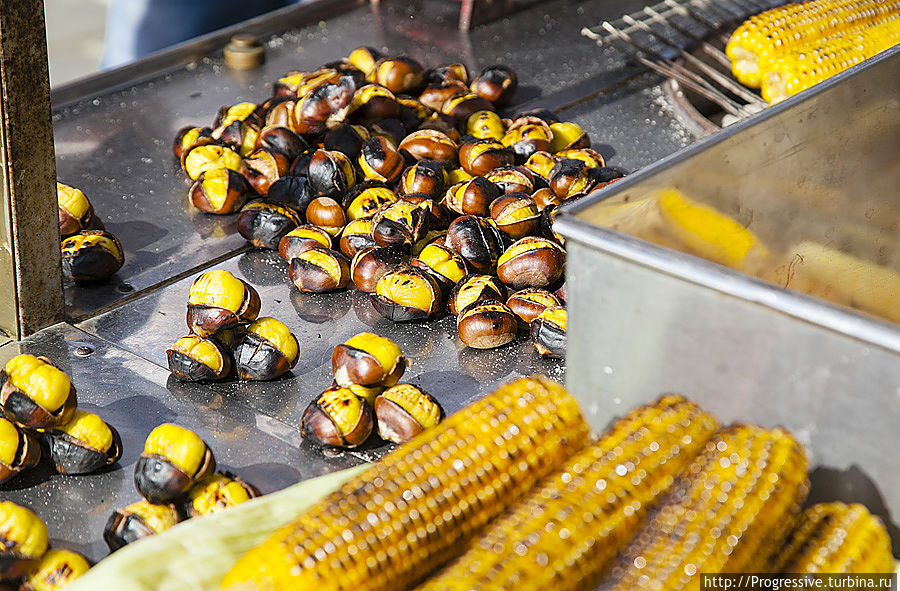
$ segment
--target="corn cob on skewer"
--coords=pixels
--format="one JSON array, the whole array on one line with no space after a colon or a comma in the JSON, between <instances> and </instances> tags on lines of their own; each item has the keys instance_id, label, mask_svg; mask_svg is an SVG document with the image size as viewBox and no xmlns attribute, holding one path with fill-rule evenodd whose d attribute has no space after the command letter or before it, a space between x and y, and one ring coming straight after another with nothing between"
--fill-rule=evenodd
<instances>
[{"instance_id":1,"label":"corn cob on skewer","mask_svg":"<svg viewBox=\"0 0 900 591\"><path fill-rule=\"evenodd\" d=\"M566 591L590 588L621 547L628 541L640 525L649 507L668 486L718 428L716 419L679 395L666 395L652 404L635 409L612 426L597 444L591 445L567 461L563 469L547 477L492 525L485 535L470 545L470 549L441 573L419 587L417 591L459 591L513 589L517 591L545 590Z\"/></svg>"},{"instance_id":2,"label":"corn cob on skewer","mask_svg":"<svg viewBox=\"0 0 900 591\"><path fill-rule=\"evenodd\" d=\"M607 591L646 588L664 590L701 589L701 573L768 572L773 551L781 547L808 491L808 461L801 446L783 429L766 430L755 426L739 424L722 430L707 443L703 451L679 477L650 513L647 520L602 579L598 588Z\"/></svg>"},{"instance_id":3,"label":"corn cob on skewer","mask_svg":"<svg viewBox=\"0 0 900 591\"><path fill-rule=\"evenodd\" d=\"M884 525L881 520L871 514L863 505L835 502L816 504L804 511L780 554L776 569L781 572L796 573L891 573L893 569L890 540Z\"/></svg>"},{"instance_id":4,"label":"corn cob on skewer","mask_svg":"<svg viewBox=\"0 0 900 591\"><path fill-rule=\"evenodd\" d=\"M245 555L224 578L222 588L231 591L270 591L294 589L373 591L407 589L462 550L466 541L496 515L585 444L589 430L574 399L560 386L541 377L518 380L460 411L397 450L302 514L295 522L279 530L263 544Z\"/></svg>"}]
</instances>

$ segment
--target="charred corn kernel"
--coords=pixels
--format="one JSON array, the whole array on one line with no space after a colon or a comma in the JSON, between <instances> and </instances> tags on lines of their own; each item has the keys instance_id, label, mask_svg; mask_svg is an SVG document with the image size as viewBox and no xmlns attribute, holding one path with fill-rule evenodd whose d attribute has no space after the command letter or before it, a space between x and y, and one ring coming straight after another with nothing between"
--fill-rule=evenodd
<instances>
[{"instance_id":1,"label":"charred corn kernel","mask_svg":"<svg viewBox=\"0 0 900 591\"><path fill-rule=\"evenodd\" d=\"M19 432L15 425L4 418L0 417L0 463L10 467L15 463L17 454L20 446L20 437Z\"/></svg>"},{"instance_id":2,"label":"charred corn kernel","mask_svg":"<svg viewBox=\"0 0 900 591\"><path fill-rule=\"evenodd\" d=\"M715 419L693 403L678 395L666 395L652 404L634 409L605 432L599 441L571 457L561 469L544 479L488 528L483 536L472 542L466 552L440 573L419 587L417 591L487 591L498 589L571 591L590 588L639 527L654 502L671 484L681 469L686 466L718 427Z\"/></svg>"},{"instance_id":3,"label":"charred corn kernel","mask_svg":"<svg viewBox=\"0 0 900 591\"><path fill-rule=\"evenodd\" d=\"M188 335L177 340L171 349L183 354L202 363L217 373L223 369L224 361L221 351L211 341L195 335Z\"/></svg>"},{"instance_id":4,"label":"charred corn kernel","mask_svg":"<svg viewBox=\"0 0 900 591\"><path fill-rule=\"evenodd\" d=\"M792 573L893 573L893 559L891 553L891 543L884 524L863 505L835 502L817 504L805 510L778 556L775 571Z\"/></svg>"},{"instance_id":5,"label":"charred corn kernel","mask_svg":"<svg viewBox=\"0 0 900 591\"><path fill-rule=\"evenodd\" d=\"M501 140L505 134L505 127L501 119L498 114L492 111L478 111L467 118L466 127L467 134L480 139L488 139Z\"/></svg>"},{"instance_id":6,"label":"charred corn kernel","mask_svg":"<svg viewBox=\"0 0 900 591\"><path fill-rule=\"evenodd\" d=\"M442 410L435 400L418 388L409 384L398 384L384 391L381 396L403 408L409 414L424 428L434 427L440 420L442 416Z\"/></svg>"},{"instance_id":7,"label":"charred corn kernel","mask_svg":"<svg viewBox=\"0 0 900 591\"><path fill-rule=\"evenodd\" d=\"M79 233L68 237L62 241L61 248L62 256L75 255L84 250L93 247L100 247L111 254L120 261L124 261L124 256L122 252L120 244L108 233L99 231L88 231Z\"/></svg>"},{"instance_id":8,"label":"charred corn kernel","mask_svg":"<svg viewBox=\"0 0 900 591\"><path fill-rule=\"evenodd\" d=\"M177 514L170 505L158 505L149 503L145 500L141 500L126 507L123 511L126 514L134 515L140 518L153 532L158 533L169 529L178 523L178 519Z\"/></svg>"},{"instance_id":9,"label":"charred corn kernel","mask_svg":"<svg viewBox=\"0 0 900 591\"><path fill-rule=\"evenodd\" d=\"M104 453L113 445L113 434L108 425L96 414L77 409L72 420L56 429L66 433L97 451Z\"/></svg>"},{"instance_id":10,"label":"charred corn kernel","mask_svg":"<svg viewBox=\"0 0 900 591\"><path fill-rule=\"evenodd\" d=\"M303 513L296 521L275 533L270 539L244 556L224 578L221 589L268 591L310 588L326 590L384 591L408 588L463 548L468 539L548 473L558 468L568 456L585 444L589 430L574 399L561 386L545 378L520 379L475 402L397 450Z\"/></svg>"},{"instance_id":11,"label":"charred corn kernel","mask_svg":"<svg viewBox=\"0 0 900 591\"><path fill-rule=\"evenodd\" d=\"M32 511L22 506L9 501L0 501L0 560L6 552L19 557L35 559L39 558L46 552L49 543L47 527L39 517Z\"/></svg>"},{"instance_id":12,"label":"charred corn kernel","mask_svg":"<svg viewBox=\"0 0 900 591\"><path fill-rule=\"evenodd\" d=\"M258 335L271 344L283 354L292 365L297 358L299 353L299 345L297 339L286 325L277 319L270 317L261 317L250 325L247 330Z\"/></svg>"},{"instance_id":13,"label":"charred corn kernel","mask_svg":"<svg viewBox=\"0 0 900 591\"><path fill-rule=\"evenodd\" d=\"M90 569L90 563L79 553L63 549L52 549L47 551L26 576L22 584L22 591L56 591L83 575Z\"/></svg>"},{"instance_id":14,"label":"charred corn kernel","mask_svg":"<svg viewBox=\"0 0 900 591\"><path fill-rule=\"evenodd\" d=\"M32 355L26 354L20 354L8 361L4 368L7 379L12 386L24 393L33 401L51 413L60 409L67 400L71 389L71 383L68 376L62 371L51 364Z\"/></svg>"},{"instance_id":15,"label":"charred corn kernel","mask_svg":"<svg viewBox=\"0 0 900 591\"><path fill-rule=\"evenodd\" d=\"M550 124L550 128L552 133L551 150L554 153L567 149L575 147L582 147L589 142L586 132L577 124L573 122L555 122Z\"/></svg>"},{"instance_id":16,"label":"charred corn kernel","mask_svg":"<svg viewBox=\"0 0 900 591\"><path fill-rule=\"evenodd\" d=\"M232 170L239 171L242 163L242 158L238 153L226 147L212 144L208 144L191 149L185 157L184 168L191 180L197 180L202 173L209 170L219 168L227 168Z\"/></svg>"},{"instance_id":17,"label":"charred corn kernel","mask_svg":"<svg viewBox=\"0 0 900 591\"><path fill-rule=\"evenodd\" d=\"M204 459L207 448L205 442L195 433L182 427L169 423L164 423L152 430L145 443L144 454L158 455L167 459L189 476L196 474Z\"/></svg>"},{"instance_id":18,"label":"charred corn kernel","mask_svg":"<svg viewBox=\"0 0 900 591\"><path fill-rule=\"evenodd\" d=\"M256 493L244 482L220 473L215 473L197 482L190 490L188 494L188 504L190 515L204 515L243 503L255 497Z\"/></svg>"},{"instance_id":19,"label":"charred corn kernel","mask_svg":"<svg viewBox=\"0 0 900 591\"><path fill-rule=\"evenodd\" d=\"M604 576L598 588L605 590L648 588L671 590L701 588L701 573L769 572L771 555L780 548L796 518L808 490L808 461L801 445L782 429L765 430L757 426L738 424L719 431L681 474L655 506L652 514L617 558L612 569Z\"/></svg>"},{"instance_id":20,"label":"charred corn kernel","mask_svg":"<svg viewBox=\"0 0 900 591\"><path fill-rule=\"evenodd\" d=\"M67 211L73 218L80 219L87 213L91 206L88 200L82 191L73 187L57 182L57 191L58 205Z\"/></svg>"},{"instance_id":21,"label":"charred corn kernel","mask_svg":"<svg viewBox=\"0 0 900 591\"><path fill-rule=\"evenodd\" d=\"M417 258L431 269L440 275L453 283L457 283L468 273L464 262L456 253L445 246L438 244L430 244L421 250Z\"/></svg>"},{"instance_id":22,"label":"charred corn kernel","mask_svg":"<svg viewBox=\"0 0 900 591\"><path fill-rule=\"evenodd\" d=\"M225 270L216 269L202 274L195 280L190 289L188 304L193 305L200 305L220 307L238 313L244 305L246 294L245 284Z\"/></svg>"},{"instance_id":23,"label":"charred corn kernel","mask_svg":"<svg viewBox=\"0 0 900 591\"><path fill-rule=\"evenodd\" d=\"M220 126L227 126L237 121L243 121L252 114L257 107L254 103L248 102L243 102L232 106L226 111L225 115L222 119Z\"/></svg>"}]
</instances>

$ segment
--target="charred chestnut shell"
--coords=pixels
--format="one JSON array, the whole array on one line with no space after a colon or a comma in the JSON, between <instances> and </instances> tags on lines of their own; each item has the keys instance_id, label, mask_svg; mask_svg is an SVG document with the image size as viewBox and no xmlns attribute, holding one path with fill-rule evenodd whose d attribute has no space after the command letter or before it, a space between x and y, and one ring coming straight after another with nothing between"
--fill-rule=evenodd
<instances>
[{"instance_id":1,"label":"charred chestnut shell","mask_svg":"<svg viewBox=\"0 0 900 591\"><path fill-rule=\"evenodd\" d=\"M424 206L401 199L393 203L383 205L374 215L372 224L372 237L379 246L393 246L407 250L428 232L428 212Z\"/></svg>"},{"instance_id":2,"label":"charred chestnut shell","mask_svg":"<svg viewBox=\"0 0 900 591\"><path fill-rule=\"evenodd\" d=\"M307 222L322 229L332 236L339 235L347 220L345 211L338 202L330 197L318 197L309 204L306 211L306 218Z\"/></svg>"},{"instance_id":3,"label":"charred chestnut shell","mask_svg":"<svg viewBox=\"0 0 900 591\"><path fill-rule=\"evenodd\" d=\"M166 351L169 370L181 380L191 382L214 381L224 379L231 373L232 365L231 354L219 340L212 338L206 338L195 335L188 335L177 340L171 348Z\"/></svg>"},{"instance_id":4,"label":"charred chestnut shell","mask_svg":"<svg viewBox=\"0 0 900 591\"><path fill-rule=\"evenodd\" d=\"M533 191L534 185L534 181L533 176L529 170L523 166L505 166L496 168L488 172L484 178L495 184L502 193L525 193L530 195Z\"/></svg>"},{"instance_id":5,"label":"charred chestnut shell","mask_svg":"<svg viewBox=\"0 0 900 591\"><path fill-rule=\"evenodd\" d=\"M458 146L452 139L442 132L430 129L426 129L413 132L405 137L398 147L400 153L412 160L429 160L437 162L446 168L456 166L458 162Z\"/></svg>"},{"instance_id":6,"label":"charred chestnut shell","mask_svg":"<svg viewBox=\"0 0 900 591\"><path fill-rule=\"evenodd\" d=\"M537 207L539 212L541 212L548 207L556 207L562 204L562 200L549 188L540 188L531 195Z\"/></svg>"},{"instance_id":7,"label":"charred chestnut shell","mask_svg":"<svg viewBox=\"0 0 900 591\"><path fill-rule=\"evenodd\" d=\"M497 265L497 275L505 284L515 289L522 289L528 287L546 287L552 284L561 277L565 264L565 250L556 243L542 237L525 237L514 243L500 258Z\"/></svg>"},{"instance_id":8,"label":"charred chestnut shell","mask_svg":"<svg viewBox=\"0 0 900 591\"><path fill-rule=\"evenodd\" d=\"M358 252L366 248L377 246L377 244L372 236L372 217L365 217L353 220L344 227L339 242L339 249L347 258L352 260Z\"/></svg>"},{"instance_id":9,"label":"charred chestnut shell","mask_svg":"<svg viewBox=\"0 0 900 591\"><path fill-rule=\"evenodd\" d=\"M69 422L49 430L43 435L48 451L48 456L52 461L58 473L72 475L93 473L118 461L122 453L122 443L118 431L93 413L77 410Z\"/></svg>"},{"instance_id":10,"label":"charred chestnut shell","mask_svg":"<svg viewBox=\"0 0 900 591\"><path fill-rule=\"evenodd\" d=\"M324 196L340 196L356 183L356 177L352 163L343 152L322 150L320 149L313 153L309 164L308 177L314 189Z\"/></svg>"},{"instance_id":11,"label":"charred chestnut shell","mask_svg":"<svg viewBox=\"0 0 900 591\"><path fill-rule=\"evenodd\" d=\"M493 110L494 107L492 103L475 93L468 93L450 98L443 103L440 109L442 113L453 117L459 121L464 121L470 116L476 112L486 110Z\"/></svg>"},{"instance_id":12,"label":"charred chestnut shell","mask_svg":"<svg viewBox=\"0 0 900 591\"><path fill-rule=\"evenodd\" d=\"M254 487L233 474L227 472L212 474L194 484L189 491L184 506L184 512L190 518L204 516L242 503L260 496L259 491Z\"/></svg>"},{"instance_id":13,"label":"charred chestnut shell","mask_svg":"<svg viewBox=\"0 0 900 591\"><path fill-rule=\"evenodd\" d=\"M374 293L377 282L385 274L396 267L405 265L409 259L408 255L394 247L383 247L377 246L363 249L356 253L350 267L351 278L357 289L366 293Z\"/></svg>"},{"instance_id":14,"label":"charred chestnut shell","mask_svg":"<svg viewBox=\"0 0 900 591\"><path fill-rule=\"evenodd\" d=\"M121 509L116 510L109 518L104 528L103 537L107 545L113 552L137 540L157 534L170 528L181 520L178 510L173 505L163 504L150 504L145 499Z\"/></svg>"},{"instance_id":15,"label":"charred chestnut shell","mask_svg":"<svg viewBox=\"0 0 900 591\"><path fill-rule=\"evenodd\" d=\"M254 320L258 315L261 303L258 294L254 288L244 281L223 270L212 270L201 274L193 283L189 292L187 318L187 326L194 333L201 336L208 336L223 330L231 329Z\"/></svg>"},{"instance_id":16,"label":"charred chestnut shell","mask_svg":"<svg viewBox=\"0 0 900 591\"><path fill-rule=\"evenodd\" d=\"M101 230L85 230L64 239L61 245L62 267L64 275L70 278L76 283L81 284L102 281L110 277L124 265L124 252L121 244L115 235Z\"/></svg>"},{"instance_id":17,"label":"charred chestnut shell","mask_svg":"<svg viewBox=\"0 0 900 591\"><path fill-rule=\"evenodd\" d=\"M435 111L440 111L443 104L452 98L468 94L469 90L463 82L455 80L445 80L431 83L425 87L419 97L419 101L425 106Z\"/></svg>"},{"instance_id":18,"label":"charred chestnut shell","mask_svg":"<svg viewBox=\"0 0 900 591\"><path fill-rule=\"evenodd\" d=\"M183 497L192 484L215 471L215 459L209 446L194 432L173 424L166 423L157 427L148 435L143 452L135 466L134 483L138 492L149 502L157 505L174 502Z\"/></svg>"},{"instance_id":19,"label":"charred chestnut shell","mask_svg":"<svg viewBox=\"0 0 900 591\"><path fill-rule=\"evenodd\" d=\"M448 189L444 197L443 204L452 211L461 215L467 215L486 216L490 215L490 204L500 196L500 191L496 185L483 177L474 177L474 178L455 184Z\"/></svg>"},{"instance_id":20,"label":"charred chestnut shell","mask_svg":"<svg viewBox=\"0 0 900 591\"><path fill-rule=\"evenodd\" d=\"M399 177L405 164L403 157L391 143L390 141L383 137L376 136L368 139L363 145L357 161L365 179L391 183Z\"/></svg>"},{"instance_id":21,"label":"charred chestnut shell","mask_svg":"<svg viewBox=\"0 0 900 591\"><path fill-rule=\"evenodd\" d=\"M564 158L552 169L548 178L548 182L551 189L560 199L565 200L577 194L583 194L589 191L594 182L588 174L584 162L580 160Z\"/></svg>"},{"instance_id":22,"label":"charred chestnut shell","mask_svg":"<svg viewBox=\"0 0 900 591\"><path fill-rule=\"evenodd\" d=\"M513 124L501 140L504 145L510 147L515 153L518 162L524 162L535 153L551 151L552 130L544 121L538 119L538 123L528 123L521 125Z\"/></svg>"},{"instance_id":23,"label":"charred chestnut shell","mask_svg":"<svg viewBox=\"0 0 900 591\"><path fill-rule=\"evenodd\" d=\"M255 147L258 149L263 149L271 153L282 155L288 163L293 163L300 155L310 151L310 146L303 137L291 130L289 127L279 125L277 126L266 126L261 129L257 137Z\"/></svg>"},{"instance_id":24,"label":"charred chestnut shell","mask_svg":"<svg viewBox=\"0 0 900 591\"><path fill-rule=\"evenodd\" d=\"M316 246L321 246L327 248L332 248L332 239L330 234L320 227L310 224L304 224L296 228L281 238L278 249L280 257L288 263L306 249Z\"/></svg>"},{"instance_id":25,"label":"charred chestnut shell","mask_svg":"<svg viewBox=\"0 0 900 591\"><path fill-rule=\"evenodd\" d=\"M512 294L507 301L506 304L521 321L525 324L530 324L541 312L550 307L562 305L562 301L554 294L539 288L526 288Z\"/></svg>"},{"instance_id":26,"label":"charred chestnut shell","mask_svg":"<svg viewBox=\"0 0 900 591\"><path fill-rule=\"evenodd\" d=\"M504 243L500 231L492 220L475 216L461 216L451 224L446 237L446 245L460 254L474 270L483 273L492 272L496 267L497 261L503 250Z\"/></svg>"},{"instance_id":27,"label":"charred chestnut shell","mask_svg":"<svg viewBox=\"0 0 900 591\"><path fill-rule=\"evenodd\" d=\"M339 386L330 388L321 394L307 406L301 418L301 436L323 446L346 448L355 448L366 441L374 429L374 412L369 404L350 390Z\"/></svg>"},{"instance_id":28,"label":"charred chestnut shell","mask_svg":"<svg viewBox=\"0 0 900 591\"><path fill-rule=\"evenodd\" d=\"M0 501L0 521L4 526L3 531L0 535L0 584L16 579L26 573L46 551L49 544L47 527L35 513L24 507L10 501Z\"/></svg>"},{"instance_id":29,"label":"charred chestnut shell","mask_svg":"<svg viewBox=\"0 0 900 591\"><path fill-rule=\"evenodd\" d=\"M361 121L395 118L399 116L400 110L400 105L394 93L382 86L370 84L357 89L353 97L351 110L354 120Z\"/></svg>"},{"instance_id":30,"label":"charred chestnut shell","mask_svg":"<svg viewBox=\"0 0 900 591\"><path fill-rule=\"evenodd\" d=\"M351 159L356 158L359 154L364 142L370 138L369 133L364 127L343 123L328 131L325 136L323 142L323 148L327 151L338 151L343 153Z\"/></svg>"},{"instance_id":31,"label":"charred chestnut shell","mask_svg":"<svg viewBox=\"0 0 900 591\"><path fill-rule=\"evenodd\" d=\"M399 347L392 340L372 333L365 332L356 335L344 343L335 347L332 356L332 366L335 383L343 387L349 387L353 384L364 386L375 386L390 387L395 385L403 375L407 366L407 361Z\"/></svg>"},{"instance_id":32,"label":"charred chestnut shell","mask_svg":"<svg viewBox=\"0 0 900 591\"><path fill-rule=\"evenodd\" d=\"M588 170L592 169L605 167L605 160L599 152L590 148L565 149L555 154L561 159L573 159L582 161Z\"/></svg>"},{"instance_id":33,"label":"charred chestnut shell","mask_svg":"<svg viewBox=\"0 0 900 591\"><path fill-rule=\"evenodd\" d=\"M538 228L540 215L535 201L527 193L508 193L496 199L491 205L490 212L492 218L500 230L515 239L531 234Z\"/></svg>"},{"instance_id":34,"label":"charred chestnut shell","mask_svg":"<svg viewBox=\"0 0 900 591\"><path fill-rule=\"evenodd\" d=\"M445 245L432 243L423 248L417 256L411 260L410 264L427 272L437 281L446 296L460 280L467 275L468 266L464 258L455 251Z\"/></svg>"},{"instance_id":35,"label":"charred chestnut shell","mask_svg":"<svg viewBox=\"0 0 900 591\"><path fill-rule=\"evenodd\" d=\"M288 206L270 201L257 200L249 203L242 208L237 220L236 225L239 234L257 248L277 249L282 237L303 223L300 215Z\"/></svg>"},{"instance_id":36,"label":"charred chestnut shell","mask_svg":"<svg viewBox=\"0 0 900 591\"><path fill-rule=\"evenodd\" d=\"M536 349L541 356L546 357L561 358L565 356L567 336L567 313L565 308L561 306L556 306L545 309L531 322L531 339Z\"/></svg>"},{"instance_id":37,"label":"charred chestnut shell","mask_svg":"<svg viewBox=\"0 0 900 591\"><path fill-rule=\"evenodd\" d=\"M374 407L378 433L383 439L399 444L405 443L424 431L437 425L444 417L444 412L437 400L425 391L410 384L397 384L376 397Z\"/></svg>"},{"instance_id":38,"label":"charred chestnut shell","mask_svg":"<svg viewBox=\"0 0 900 591\"><path fill-rule=\"evenodd\" d=\"M407 129L400 119L381 119L367 123L367 128L372 136L376 136L383 137L392 142L396 147L407 134Z\"/></svg>"},{"instance_id":39,"label":"charred chestnut shell","mask_svg":"<svg viewBox=\"0 0 900 591\"><path fill-rule=\"evenodd\" d=\"M473 80L470 87L472 91L497 106L502 106L508 103L518 86L518 78L516 73L508 67L500 65L494 65L486 68Z\"/></svg>"},{"instance_id":40,"label":"charred chestnut shell","mask_svg":"<svg viewBox=\"0 0 900 591\"><path fill-rule=\"evenodd\" d=\"M468 173L474 176L483 176L495 168L514 165L515 157L513 152L499 141L491 139L481 139L462 142L459 149L459 158L460 166Z\"/></svg>"},{"instance_id":41,"label":"charred chestnut shell","mask_svg":"<svg viewBox=\"0 0 900 591\"><path fill-rule=\"evenodd\" d=\"M447 174L444 168L437 162L429 160L420 160L405 170L402 174L398 188L401 195L421 193L430 198L439 198L443 193L447 180Z\"/></svg>"},{"instance_id":42,"label":"charred chestnut shell","mask_svg":"<svg viewBox=\"0 0 900 591\"><path fill-rule=\"evenodd\" d=\"M383 316L396 322L402 322L423 319L433 316L439 312L441 304L441 291L436 281L426 272L413 267L394 269L383 275L376 284L375 292L370 295L374 307Z\"/></svg>"},{"instance_id":43,"label":"charred chestnut shell","mask_svg":"<svg viewBox=\"0 0 900 591\"><path fill-rule=\"evenodd\" d=\"M302 135L316 135L324 132L329 128L337 126L345 119L351 107L353 95L356 89L356 84L351 76L341 76L334 82L326 82L314 88L294 105L292 112L291 127L294 131Z\"/></svg>"},{"instance_id":44,"label":"charred chestnut shell","mask_svg":"<svg viewBox=\"0 0 900 591\"><path fill-rule=\"evenodd\" d=\"M349 262L343 254L337 251L318 246L307 249L291 260L289 271L290 279L301 292L323 293L346 287L350 279Z\"/></svg>"},{"instance_id":45,"label":"charred chestnut shell","mask_svg":"<svg viewBox=\"0 0 900 591\"><path fill-rule=\"evenodd\" d=\"M299 359L299 342L285 324L271 317L262 317L251 324L243 335L235 342L233 350L236 370L239 377L244 379L265 381L275 379L294 367Z\"/></svg>"},{"instance_id":46,"label":"charred chestnut shell","mask_svg":"<svg viewBox=\"0 0 900 591\"><path fill-rule=\"evenodd\" d=\"M426 74L426 79L430 82L440 82L450 80L455 80L467 85L469 81L469 75L468 70L464 64L460 63L452 63L437 66L429 70Z\"/></svg>"},{"instance_id":47,"label":"charred chestnut shell","mask_svg":"<svg viewBox=\"0 0 900 591\"><path fill-rule=\"evenodd\" d=\"M476 302L464 309L457 317L457 328L460 339L467 347L478 349L488 349L500 347L514 340L518 330L518 324L516 316L505 304L495 301Z\"/></svg>"},{"instance_id":48,"label":"charred chestnut shell","mask_svg":"<svg viewBox=\"0 0 900 591\"><path fill-rule=\"evenodd\" d=\"M189 194L193 205L204 212L221 215L236 213L254 193L244 176L235 171L223 168L208 170L201 174L191 187Z\"/></svg>"},{"instance_id":49,"label":"charred chestnut shell","mask_svg":"<svg viewBox=\"0 0 900 591\"><path fill-rule=\"evenodd\" d=\"M304 216L309 203L317 197L308 180L305 176L282 176L270 186L267 196L268 201L287 205L301 216Z\"/></svg>"},{"instance_id":50,"label":"charred chestnut shell","mask_svg":"<svg viewBox=\"0 0 900 591\"><path fill-rule=\"evenodd\" d=\"M19 473L37 465L41 458L41 446L37 437L30 431L22 429L12 422L0 417L0 483L10 479Z\"/></svg>"},{"instance_id":51,"label":"charred chestnut shell","mask_svg":"<svg viewBox=\"0 0 900 591\"><path fill-rule=\"evenodd\" d=\"M497 278L487 275L472 274L463 278L452 291L448 301L448 308L452 314L458 315L466 308L477 302L491 301L506 302L507 289Z\"/></svg>"},{"instance_id":52,"label":"charred chestnut shell","mask_svg":"<svg viewBox=\"0 0 900 591\"><path fill-rule=\"evenodd\" d=\"M45 429L66 423L73 417L77 404L76 391L68 376L46 357L21 354L12 358L0 372L0 404L7 417L22 426L35 429Z\"/></svg>"}]
</instances>

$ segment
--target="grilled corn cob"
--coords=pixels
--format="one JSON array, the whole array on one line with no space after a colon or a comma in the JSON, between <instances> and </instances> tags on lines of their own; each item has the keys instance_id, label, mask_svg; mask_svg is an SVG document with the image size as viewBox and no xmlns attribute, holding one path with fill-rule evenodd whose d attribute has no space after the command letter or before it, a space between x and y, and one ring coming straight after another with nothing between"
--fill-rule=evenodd
<instances>
[{"instance_id":1,"label":"grilled corn cob","mask_svg":"<svg viewBox=\"0 0 900 591\"><path fill-rule=\"evenodd\" d=\"M890 540L884 525L881 520L871 514L863 505L834 502L813 505L804 512L780 554L776 569L781 572L794 573L889 573L893 571Z\"/></svg>"},{"instance_id":2,"label":"grilled corn cob","mask_svg":"<svg viewBox=\"0 0 900 591\"><path fill-rule=\"evenodd\" d=\"M720 431L706 445L703 451L678 478L666 494L651 511L649 517L600 582L599 588L605 591L647 588L663 590L701 589L701 573L767 572L771 567L770 558L786 538L808 490L808 461L800 445L783 429L766 430L756 426L737 424Z\"/></svg>"},{"instance_id":3,"label":"grilled corn cob","mask_svg":"<svg viewBox=\"0 0 900 591\"><path fill-rule=\"evenodd\" d=\"M649 507L668 486L718 428L716 420L697 406L680 396L666 395L650 405L635 409L609 429L597 444L589 446L568 460L562 470L547 477L489 528L484 536L472 543L469 550L437 576L419 587L419 591L457 591L513 589L520 591L552 589L558 591L589 589L621 548L639 527Z\"/></svg>"},{"instance_id":4,"label":"grilled corn cob","mask_svg":"<svg viewBox=\"0 0 900 591\"><path fill-rule=\"evenodd\" d=\"M406 589L461 551L469 538L540 479L557 468L586 442L588 428L575 401L562 387L541 377L518 380L460 411L397 450L302 514L296 521L275 533L268 541L247 553L223 579L222 588L231 591L268 591L298 589L372 591Z\"/></svg>"},{"instance_id":5,"label":"grilled corn cob","mask_svg":"<svg viewBox=\"0 0 900 591\"><path fill-rule=\"evenodd\" d=\"M900 13L900 3L896 0L812 0L808 2L789 4L766 11L747 20L736 29L726 45L726 54L732 62L732 72L742 84L755 88L761 85L761 67L763 63L798 47L836 35L854 32L892 14Z\"/></svg>"}]
</instances>

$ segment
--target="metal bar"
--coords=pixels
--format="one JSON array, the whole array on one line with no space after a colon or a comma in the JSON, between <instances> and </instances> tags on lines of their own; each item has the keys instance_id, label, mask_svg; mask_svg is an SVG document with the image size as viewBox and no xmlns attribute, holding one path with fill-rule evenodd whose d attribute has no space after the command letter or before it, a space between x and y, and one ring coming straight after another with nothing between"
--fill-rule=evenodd
<instances>
[{"instance_id":1,"label":"metal bar","mask_svg":"<svg viewBox=\"0 0 900 591\"><path fill-rule=\"evenodd\" d=\"M730 68L730 62L725 54L720 50L706 41L691 34L690 32L671 21L649 6L643 10L648 14L657 18L664 19L670 26L684 35L694 39L702 50L724 66ZM689 12L672 0L666 0L666 2L671 4L673 12L691 19L712 32L716 32L710 29L703 23L692 18Z\"/></svg>"},{"instance_id":2,"label":"metal bar","mask_svg":"<svg viewBox=\"0 0 900 591\"><path fill-rule=\"evenodd\" d=\"M64 308L61 273L58 220L55 186L55 160L50 103L49 77L43 0L0 0L0 89L3 93L0 108L0 146L2 150L4 227L0 237L0 270L4 296L13 293L0 308L0 329L19 339L61 320Z\"/></svg>"}]
</instances>

